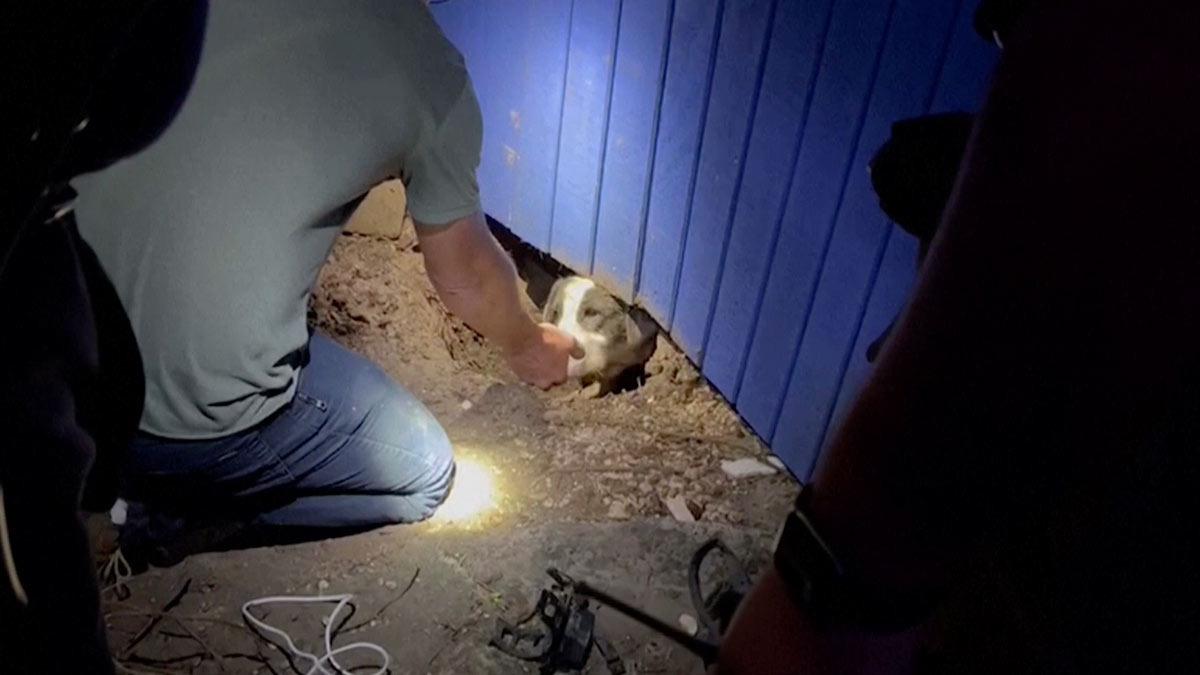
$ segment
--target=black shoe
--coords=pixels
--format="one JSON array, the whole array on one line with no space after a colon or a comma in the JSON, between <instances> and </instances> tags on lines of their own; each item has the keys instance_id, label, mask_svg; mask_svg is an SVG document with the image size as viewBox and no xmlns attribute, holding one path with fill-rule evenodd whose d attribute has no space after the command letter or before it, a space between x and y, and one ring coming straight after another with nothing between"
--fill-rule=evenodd
<instances>
[{"instance_id":1,"label":"black shoe","mask_svg":"<svg viewBox=\"0 0 1200 675\"><path fill-rule=\"evenodd\" d=\"M137 573L151 565L162 568L174 566L193 554L215 550L245 528L245 522L234 520L216 523L202 523L163 511L150 512L143 505L130 502L127 521L120 531L119 544L130 567Z\"/></svg>"}]
</instances>

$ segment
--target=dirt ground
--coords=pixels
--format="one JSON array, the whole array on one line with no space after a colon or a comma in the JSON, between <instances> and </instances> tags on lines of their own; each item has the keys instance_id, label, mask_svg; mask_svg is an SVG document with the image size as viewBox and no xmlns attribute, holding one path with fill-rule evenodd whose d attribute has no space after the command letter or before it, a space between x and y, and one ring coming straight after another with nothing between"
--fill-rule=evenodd
<instances>
[{"instance_id":1,"label":"dirt ground","mask_svg":"<svg viewBox=\"0 0 1200 675\"><path fill-rule=\"evenodd\" d=\"M127 671L143 673L281 673L308 670L302 661L290 667L282 652L251 636L239 611L245 601L268 595L353 593L356 611L334 645L363 640L378 643L392 655L391 673L533 673L538 669L487 646L498 616L515 620L532 608L550 565L606 589L673 623L683 614L695 615L687 593L686 568L693 550L709 537L719 536L741 554L753 572L765 562L774 528L797 488L786 472L734 479L721 469L721 461L751 457L768 462L767 452L673 345L662 337L639 389L600 398L583 397L577 383L544 392L520 384L485 342L443 310L427 280L411 229L394 227L403 211L402 193L390 187L372 193L347 229L372 233L341 235L320 277L310 307L310 324L375 361L423 400L447 429L460 459L480 467L493 481L492 509L474 518L444 519L322 541L198 555L168 569L153 569L128 581L130 596L122 601L106 593L107 623L114 652ZM699 660L680 648L607 608L599 609L598 627L615 645L629 673L703 673ZM302 647L318 652L328 607L271 607L266 620L289 631ZM518 247L513 251L533 299L541 299L553 265ZM696 521L680 521L665 504L681 497ZM594 653L586 673L608 673L602 658ZM347 655L343 664L369 666L375 656ZM187 584L178 605L161 610Z\"/></svg>"}]
</instances>

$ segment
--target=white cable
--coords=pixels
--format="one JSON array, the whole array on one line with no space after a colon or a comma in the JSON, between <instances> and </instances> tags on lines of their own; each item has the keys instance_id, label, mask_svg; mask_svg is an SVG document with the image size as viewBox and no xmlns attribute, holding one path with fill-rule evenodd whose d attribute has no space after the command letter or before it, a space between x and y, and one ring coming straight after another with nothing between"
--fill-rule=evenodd
<instances>
[{"instance_id":1,"label":"white cable","mask_svg":"<svg viewBox=\"0 0 1200 675\"><path fill-rule=\"evenodd\" d=\"M0 486L0 550L9 582L16 598L23 605L28 605L28 597L18 575L9 537L6 511L5 507L3 490Z\"/></svg>"},{"instance_id":2,"label":"white cable","mask_svg":"<svg viewBox=\"0 0 1200 675\"><path fill-rule=\"evenodd\" d=\"M122 597L127 590L126 584L133 576L132 568L119 547L109 557L101 568L98 575L101 582L109 584L100 590L101 595L113 590L118 590L118 597Z\"/></svg>"},{"instance_id":3,"label":"white cable","mask_svg":"<svg viewBox=\"0 0 1200 675\"><path fill-rule=\"evenodd\" d=\"M318 596L271 596L250 600L242 605L241 612L246 622L259 631L266 632L282 639L291 655L310 661L312 665L305 675L346 675L350 673L338 663L334 656L356 649L366 649L380 655L384 663L371 675L385 675L390 663L390 654L379 645L368 642L357 642L334 649L332 645L332 634L338 616L353 598L353 594L338 594ZM288 633L253 616L249 610L253 607L270 604L285 603L297 604L337 602L331 614L327 618L325 628L325 654L319 657L298 648ZM324 666L327 663L335 669L331 671Z\"/></svg>"}]
</instances>

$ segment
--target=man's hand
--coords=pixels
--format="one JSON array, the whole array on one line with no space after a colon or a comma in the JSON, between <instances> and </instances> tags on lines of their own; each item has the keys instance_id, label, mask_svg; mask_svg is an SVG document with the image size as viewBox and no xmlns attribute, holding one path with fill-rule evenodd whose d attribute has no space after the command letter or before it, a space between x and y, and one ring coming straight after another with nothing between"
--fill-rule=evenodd
<instances>
[{"instance_id":1,"label":"man's hand","mask_svg":"<svg viewBox=\"0 0 1200 675\"><path fill-rule=\"evenodd\" d=\"M527 339L506 350L504 355L511 369L523 381L543 389L547 389L567 380L568 358L583 358L584 350L572 336L560 330L552 324L543 323L536 326Z\"/></svg>"},{"instance_id":2,"label":"man's hand","mask_svg":"<svg viewBox=\"0 0 1200 675\"><path fill-rule=\"evenodd\" d=\"M440 227L418 224L416 228L429 277L443 302L450 311L484 336L503 353L509 365L521 380L544 389L566 381L569 357L582 358L583 351L574 338L548 324L537 324L527 313L520 300L516 274L511 260L491 235L480 212Z\"/></svg>"}]
</instances>

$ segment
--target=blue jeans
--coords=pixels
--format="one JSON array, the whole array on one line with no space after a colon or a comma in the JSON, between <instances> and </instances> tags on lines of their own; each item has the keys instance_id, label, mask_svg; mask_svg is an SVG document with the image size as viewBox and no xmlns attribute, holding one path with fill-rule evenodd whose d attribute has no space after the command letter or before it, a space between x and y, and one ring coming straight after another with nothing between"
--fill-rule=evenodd
<instances>
[{"instance_id":1,"label":"blue jeans","mask_svg":"<svg viewBox=\"0 0 1200 675\"><path fill-rule=\"evenodd\" d=\"M372 363L317 333L310 338L308 362L301 370L296 396L288 406L255 428L216 440L184 441L142 436L136 440L126 471L125 495L137 508L126 527L138 529L155 544L169 539L190 525L234 520L258 527L251 529L354 530L389 524L420 521L432 515L448 493L454 469L451 445L443 429L421 402Z\"/></svg>"}]
</instances>

